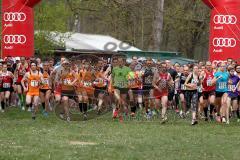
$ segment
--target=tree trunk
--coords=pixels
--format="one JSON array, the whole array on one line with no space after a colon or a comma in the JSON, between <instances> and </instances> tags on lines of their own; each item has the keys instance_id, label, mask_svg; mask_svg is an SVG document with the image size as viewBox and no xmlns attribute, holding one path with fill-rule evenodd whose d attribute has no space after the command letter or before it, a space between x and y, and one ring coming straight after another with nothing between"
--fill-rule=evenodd
<instances>
[{"instance_id":1,"label":"tree trunk","mask_svg":"<svg viewBox=\"0 0 240 160\"><path fill-rule=\"evenodd\" d=\"M164 0L156 0L156 5L154 17L153 24L153 44L152 49L155 51L160 51L160 46L162 38L163 22L163 16L164 4Z\"/></svg>"}]
</instances>

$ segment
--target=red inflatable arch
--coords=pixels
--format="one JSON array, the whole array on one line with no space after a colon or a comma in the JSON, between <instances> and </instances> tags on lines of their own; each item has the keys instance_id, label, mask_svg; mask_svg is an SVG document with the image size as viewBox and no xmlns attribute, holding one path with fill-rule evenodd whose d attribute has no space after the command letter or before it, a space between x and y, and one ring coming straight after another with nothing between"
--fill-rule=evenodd
<instances>
[{"instance_id":1,"label":"red inflatable arch","mask_svg":"<svg viewBox=\"0 0 240 160\"><path fill-rule=\"evenodd\" d=\"M228 58L232 58L239 61L240 59L240 10L239 8L240 4L240 0L203 0L211 9L210 33L209 46L209 57L211 61L218 60L225 60Z\"/></svg>"},{"instance_id":2,"label":"red inflatable arch","mask_svg":"<svg viewBox=\"0 0 240 160\"><path fill-rule=\"evenodd\" d=\"M24 55L28 57L33 56L34 52L34 18L33 7L42 0L2 0L2 48L2 57L9 56L20 56ZM227 58L240 59L240 11L239 7L240 5L240 0L203 0L211 9L210 35L209 46L209 55L210 60L225 60Z\"/></svg>"},{"instance_id":3,"label":"red inflatable arch","mask_svg":"<svg viewBox=\"0 0 240 160\"><path fill-rule=\"evenodd\" d=\"M2 57L11 56L25 56L30 57L34 55L34 15L33 8L37 3L41 1L42 0L2 0L2 28L1 49Z\"/></svg>"}]
</instances>

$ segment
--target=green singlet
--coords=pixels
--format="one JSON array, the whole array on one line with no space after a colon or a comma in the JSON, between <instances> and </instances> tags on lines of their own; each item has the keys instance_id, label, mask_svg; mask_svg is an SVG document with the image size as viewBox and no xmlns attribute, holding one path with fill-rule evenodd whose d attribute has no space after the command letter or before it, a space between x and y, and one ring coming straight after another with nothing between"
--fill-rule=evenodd
<instances>
[{"instance_id":1,"label":"green singlet","mask_svg":"<svg viewBox=\"0 0 240 160\"><path fill-rule=\"evenodd\" d=\"M122 68L118 67L114 67L112 72L113 78L113 86L117 88L127 88L128 86L128 81L127 77L129 73L130 71L131 73L131 69L129 67L123 66Z\"/></svg>"}]
</instances>

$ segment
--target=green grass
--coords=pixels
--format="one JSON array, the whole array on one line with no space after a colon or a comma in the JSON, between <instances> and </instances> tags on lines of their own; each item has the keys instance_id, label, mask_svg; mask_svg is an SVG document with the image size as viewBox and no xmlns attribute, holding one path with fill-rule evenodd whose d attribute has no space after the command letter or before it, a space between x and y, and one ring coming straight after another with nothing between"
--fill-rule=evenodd
<instances>
[{"instance_id":1,"label":"green grass","mask_svg":"<svg viewBox=\"0 0 240 160\"><path fill-rule=\"evenodd\" d=\"M233 122L229 125L225 125L213 123L201 122L196 126L190 126L190 120L181 120L175 116L171 116L167 124L161 125L158 120L150 122L144 122L128 121L120 124L111 120L110 114L85 122L74 122L68 123L59 119L53 114L46 118L39 114L36 121L30 120L30 113L20 111L16 109L12 109L0 114L0 160L7 160L17 159L22 160L42 160L51 159L55 160L104 159L108 159L112 160L119 159L159 159L166 160L170 159L183 160L189 159L193 160L208 159L216 159L239 160L240 154L240 124ZM75 146L70 142L80 143ZM87 141L89 144L80 144Z\"/></svg>"}]
</instances>

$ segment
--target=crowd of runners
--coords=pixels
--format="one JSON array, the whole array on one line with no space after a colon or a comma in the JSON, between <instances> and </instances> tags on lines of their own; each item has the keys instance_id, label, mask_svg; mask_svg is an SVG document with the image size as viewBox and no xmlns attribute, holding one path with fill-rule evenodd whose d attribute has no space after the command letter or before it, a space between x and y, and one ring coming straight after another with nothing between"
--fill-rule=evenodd
<instances>
[{"instance_id":1,"label":"crowd of runners","mask_svg":"<svg viewBox=\"0 0 240 160\"><path fill-rule=\"evenodd\" d=\"M239 83L240 71L240 65L231 59L216 64L209 61L183 65L178 63L172 64L170 60L158 61L153 61L150 57L143 61L139 61L137 57L132 57L131 62L127 63L125 58L121 56L117 56L109 62L105 59L100 57L95 64L88 59L82 59L76 63L69 61L64 57L61 58L59 65L55 66L54 58L46 61L42 62L40 58L8 57L3 61L0 62L0 93L1 111L4 112L6 108L13 106L19 107L22 111L26 110L31 111L32 120L35 120L39 107L43 110L42 114L47 117L49 112L53 110L54 106L61 106L59 116L67 121L71 121L69 101L73 99L77 104L79 115L87 120L91 102L92 106L91 110L95 110L96 114L100 114L107 106L111 106L113 110L112 118L117 119L122 123L126 115L134 118L139 111L147 119L151 119L156 113L160 116L161 123L166 123L168 119L167 114L168 110L173 110L181 118L185 119L187 114L191 113L191 124L196 125L199 120L212 121L229 124L231 119L240 122L239 106L240 104L240 87Z\"/></svg>"}]
</instances>

